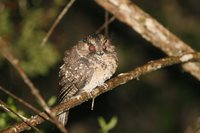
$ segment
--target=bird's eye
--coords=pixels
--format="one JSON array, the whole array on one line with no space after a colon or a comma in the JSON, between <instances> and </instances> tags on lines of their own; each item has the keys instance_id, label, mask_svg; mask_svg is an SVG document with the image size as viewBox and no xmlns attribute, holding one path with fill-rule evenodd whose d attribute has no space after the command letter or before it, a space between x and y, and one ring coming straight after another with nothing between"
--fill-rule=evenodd
<instances>
[{"instance_id":1,"label":"bird's eye","mask_svg":"<svg viewBox=\"0 0 200 133\"><path fill-rule=\"evenodd\" d=\"M90 46L89 44L89 48L88 48L90 52L95 52L96 50L95 46L91 44Z\"/></svg>"}]
</instances>

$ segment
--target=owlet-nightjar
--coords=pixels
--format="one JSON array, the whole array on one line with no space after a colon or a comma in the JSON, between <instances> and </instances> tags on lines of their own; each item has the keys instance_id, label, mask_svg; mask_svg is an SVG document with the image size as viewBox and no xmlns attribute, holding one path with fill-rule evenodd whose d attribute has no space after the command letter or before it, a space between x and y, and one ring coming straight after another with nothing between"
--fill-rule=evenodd
<instances>
[{"instance_id":1,"label":"owlet-nightjar","mask_svg":"<svg viewBox=\"0 0 200 133\"><path fill-rule=\"evenodd\" d=\"M60 68L59 77L61 77L59 84L61 88L58 98L60 103L66 102L67 101L74 96L78 96L81 92L89 92L96 87L99 86L103 85L106 80L108 79L115 73L118 63L117 52L116 54L115 48L112 44L110 40L106 37L100 34L96 35L91 35L86 38L79 41L76 45L71 48L71 50L67 50L65 53L64 59L64 63ZM67 123L69 111L63 113L58 116L59 121L64 125Z\"/></svg>"}]
</instances>

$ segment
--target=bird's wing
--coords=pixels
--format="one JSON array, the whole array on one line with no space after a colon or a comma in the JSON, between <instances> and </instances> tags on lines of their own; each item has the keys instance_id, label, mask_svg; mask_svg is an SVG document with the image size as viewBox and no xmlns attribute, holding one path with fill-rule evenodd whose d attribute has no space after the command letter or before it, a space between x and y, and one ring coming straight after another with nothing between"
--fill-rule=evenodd
<instances>
[{"instance_id":1,"label":"bird's wing","mask_svg":"<svg viewBox=\"0 0 200 133\"><path fill-rule=\"evenodd\" d=\"M61 89L58 98L60 103L67 100L78 93L89 81L92 75L93 71L89 66L89 62L84 58L80 58L80 59L70 64L68 63L70 62L65 62L61 68L60 73L59 71L59 75L61 78L59 84L61 87Z\"/></svg>"}]
</instances>

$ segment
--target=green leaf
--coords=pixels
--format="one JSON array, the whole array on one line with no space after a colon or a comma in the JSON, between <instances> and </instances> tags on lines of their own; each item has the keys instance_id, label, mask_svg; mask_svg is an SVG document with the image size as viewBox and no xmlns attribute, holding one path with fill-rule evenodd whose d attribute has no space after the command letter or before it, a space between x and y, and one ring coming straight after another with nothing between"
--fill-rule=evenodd
<instances>
[{"instance_id":1,"label":"green leaf","mask_svg":"<svg viewBox=\"0 0 200 133\"><path fill-rule=\"evenodd\" d=\"M101 129L105 129L106 125L106 122L104 118L103 117L99 117L98 120L99 124L101 128Z\"/></svg>"},{"instance_id":2,"label":"green leaf","mask_svg":"<svg viewBox=\"0 0 200 133\"><path fill-rule=\"evenodd\" d=\"M2 113L0 116L1 120L0 118L0 129L4 128L6 125L5 113Z\"/></svg>"},{"instance_id":3,"label":"green leaf","mask_svg":"<svg viewBox=\"0 0 200 133\"><path fill-rule=\"evenodd\" d=\"M101 129L100 128L101 133L109 133L109 131L115 127L118 121L117 117L112 117L108 123L106 123L105 119L103 117L99 117L98 120L99 125Z\"/></svg>"},{"instance_id":4,"label":"green leaf","mask_svg":"<svg viewBox=\"0 0 200 133\"><path fill-rule=\"evenodd\" d=\"M55 104L56 102L56 96L52 96L48 101L47 103L49 107L50 106L51 106Z\"/></svg>"},{"instance_id":5,"label":"green leaf","mask_svg":"<svg viewBox=\"0 0 200 133\"><path fill-rule=\"evenodd\" d=\"M115 115L114 118L113 116L109 122L108 122L107 126L108 130L109 130L113 129L116 125L118 121L118 119Z\"/></svg>"}]
</instances>

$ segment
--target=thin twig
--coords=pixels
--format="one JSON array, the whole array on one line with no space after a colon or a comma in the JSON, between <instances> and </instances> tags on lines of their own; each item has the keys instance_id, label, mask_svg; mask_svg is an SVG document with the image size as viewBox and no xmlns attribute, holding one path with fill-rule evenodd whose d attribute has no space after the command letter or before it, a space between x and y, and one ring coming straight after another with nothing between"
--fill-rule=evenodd
<instances>
[{"instance_id":1,"label":"thin twig","mask_svg":"<svg viewBox=\"0 0 200 133\"><path fill-rule=\"evenodd\" d=\"M34 85L25 73L24 71L19 64L19 60L16 58L14 56L8 47L5 41L1 38L0 39L0 52L14 67L20 75L25 83L29 88L30 89L32 94L34 95L41 105L41 107L43 107L45 111L50 112L50 110L45 101L42 97L39 91Z\"/></svg>"},{"instance_id":2,"label":"thin twig","mask_svg":"<svg viewBox=\"0 0 200 133\"><path fill-rule=\"evenodd\" d=\"M61 20L63 17L67 12L72 5L76 0L72 0L67 4L66 5L62 11L58 16L51 27L46 35L43 39L41 45L42 46L44 46L50 36L54 30L55 28Z\"/></svg>"},{"instance_id":3,"label":"thin twig","mask_svg":"<svg viewBox=\"0 0 200 133\"><path fill-rule=\"evenodd\" d=\"M184 63L191 61L196 61L200 62L200 53L187 53L189 54L184 54L180 56L174 56L161 59L153 61L151 61L144 65L136 68L131 71L124 73L122 73L115 77L109 80L102 86L96 88L91 91L90 93L86 92L81 93L79 96L74 97L67 102L59 104L53 108L52 107L52 112L58 115L65 111L66 111L74 107L79 105L84 102L96 97L121 85L126 83L131 80L139 78L141 76L157 70L165 67L170 66L177 64ZM19 123L3 131L2 133L17 133L26 130L28 130L27 125L23 123ZM30 121L34 121L31 126L35 126L43 122L45 120L40 117L38 115L33 117L32 116ZM43 116L43 117L47 117L44 113L39 114Z\"/></svg>"},{"instance_id":4,"label":"thin twig","mask_svg":"<svg viewBox=\"0 0 200 133\"><path fill-rule=\"evenodd\" d=\"M142 37L148 41L150 41L154 46L159 48L164 52L170 56L182 55L182 54L190 52L194 52L194 51L189 45L185 43L172 33L163 26L157 21L148 14L141 9L130 0L95 0L98 4L111 13L119 20L130 26L132 29L139 33ZM184 70L189 72L195 77L200 80L200 63L187 63L183 65Z\"/></svg>"},{"instance_id":5,"label":"thin twig","mask_svg":"<svg viewBox=\"0 0 200 133\"><path fill-rule=\"evenodd\" d=\"M1 86L0 87L1 92L2 91L17 101L30 109L34 111L38 114L40 113L40 110L34 107L30 104L22 99L18 97L9 91L5 89Z\"/></svg>"},{"instance_id":6,"label":"thin twig","mask_svg":"<svg viewBox=\"0 0 200 133\"><path fill-rule=\"evenodd\" d=\"M7 90L1 86L0 87L1 92L2 91L14 99L28 108L32 110L39 115L39 114L41 111L30 104L24 100L20 98L14 94ZM44 116L40 116L44 118L42 119L45 119L51 121L52 123L54 122L50 119L47 119L43 117Z\"/></svg>"},{"instance_id":7,"label":"thin twig","mask_svg":"<svg viewBox=\"0 0 200 133\"><path fill-rule=\"evenodd\" d=\"M113 16L106 22L108 23L105 23L100 27L97 29L95 33L97 34L101 32L104 28L115 20L115 16Z\"/></svg>"},{"instance_id":8,"label":"thin twig","mask_svg":"<svg viewBox=\"0 0 200 133\"><path fill-rule=\"evenodd\" d=\"M6 112L10 112L17 116L20 120L21 118L22 123L23 121L28 127L29 125L30 130L32 128L38 132L41 133L41 131L37 128L33 126L30 124L29 123L28 119L20 114L19 114L10 108L9 107L9 106L5 104L7 103L4 103L1 99L0 102L0 107L6 111Z\"/></svg>"},{"instance_id":9,"label":"thin twig","mask_svg":"<svg viewBox=\"0 0 200 133\"><path fill-rule=\"evenodd\" d=\"M108 36L108 32L109 31L108 27L109 29L108 25L109 15L108 11L105 11L105 22L104 22L106 26L105 27L105 36Z\"/></svg>"},{"instance_id":10,"label":"thin twig","mask_svg":"<svg viewBox=\"0 0 200 133\"><path fill-rule=\"evenodd\" d=\"M31 91L31 92L39 102L42 108L43 108L53 121L52 121L63 133L67 133L67 131L64 127L58 120L54 115L49 108L47 104L41 95L39 91L34 85L28 77L24 71L21 67L19 63L19 60L15 57L14 56L11 51L8 47L5 41L0 37L0 52L14 67L20 75L21 76L23 80Z\"/></svg>"}]
</instances>

